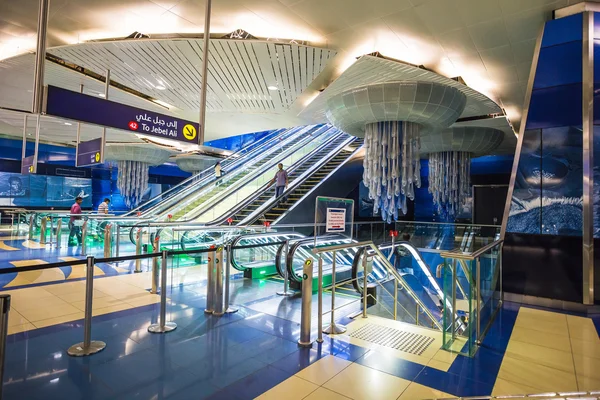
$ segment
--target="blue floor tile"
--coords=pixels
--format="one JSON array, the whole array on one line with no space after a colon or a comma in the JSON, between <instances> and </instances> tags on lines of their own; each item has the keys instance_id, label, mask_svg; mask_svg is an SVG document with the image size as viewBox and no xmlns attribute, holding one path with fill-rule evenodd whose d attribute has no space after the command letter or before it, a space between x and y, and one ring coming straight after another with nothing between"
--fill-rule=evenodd
<instances>
[{"instance_id":1,"label":"blue floor tile","mask_svg":"<svg viewBox=\"0 0 600 400\"><path fill-rule=\"evenodd\" d=\"M414 380L414 382L432 388L460 397L479 396L489 396L493 388L493 384L480 382L469 379L467 376L459 376L429 367L425 367Z\"/></svg>"},{"instance_id":2,"label":"blue floor tile","mask_svg":"<svg viewBox=\"0 0 600 400\"><path fill-rule=\"evenodd\" d=\"M378 351L372 350L357 360L356 363L383 372L411 381L417 377L426 366L406 360L401 359L393 355L386 354Z\"/></svg>"},{"instance_id":3,"label":"blue floor tile","mask_svg":"<svg viewBox=\"0 0 600 400\"><path fill-rule=\"evenodd\" d=\"M295 374L325 356L325 354L321 353L314 349L310 348L301 348L293 353L272 364L274 367L290 373L291 374Z\"/></svg>"}]
</instances>

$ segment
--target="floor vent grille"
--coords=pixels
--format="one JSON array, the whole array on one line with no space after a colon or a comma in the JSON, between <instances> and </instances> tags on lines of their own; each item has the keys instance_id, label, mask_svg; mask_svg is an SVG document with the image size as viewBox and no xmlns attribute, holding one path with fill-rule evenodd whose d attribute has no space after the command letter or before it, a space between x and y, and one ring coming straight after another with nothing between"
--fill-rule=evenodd
<instances>
[{"instance_id":1,"label":"floor vent grille","mask_svg":"<svg viewBox=\"0 0 600 400\"><path fill-rule=\"evenodd\" d=\"M401 351L417 355L422 355L433 342L435 339L428 336L422 335L415 333L397 329L374 324L367 324L348 335L350 336L359 339L395 349Z\"/></svg>"}]
</instances>

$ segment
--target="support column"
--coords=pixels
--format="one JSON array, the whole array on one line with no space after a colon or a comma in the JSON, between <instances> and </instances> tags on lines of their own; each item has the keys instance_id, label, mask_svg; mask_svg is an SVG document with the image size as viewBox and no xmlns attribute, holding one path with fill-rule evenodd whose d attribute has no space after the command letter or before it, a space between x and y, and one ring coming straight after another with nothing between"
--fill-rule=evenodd
<instances>
[{"instance_id":1,"label":"support column","mask_svg":"<svg viewBox=\"0 0 600 400\"><path fill-rule=\"evenodd\" d=\"M582 90L583 128L583 230L582 234L583 240L583 303L589 305L594 304L594 205L593 197L594 181L594 127L593 123L594 115L594 12L583 12L583 50L582 54L583 76Z\"/></svg>"},{"instance_id":2,"label":"support column","mask_svg":"<svg viewBox=\"0 0 600 400\"><path fill-rule=\"evenodd\" d=\"M204 37L203 59L202 68L201 82L200 105L199 135L198 140L198 145L203 145L205 136L206 105L207 94L208 64L209 50L210 28L211 0L206 0L205 16Z\"/></svg>"}]
</instances>

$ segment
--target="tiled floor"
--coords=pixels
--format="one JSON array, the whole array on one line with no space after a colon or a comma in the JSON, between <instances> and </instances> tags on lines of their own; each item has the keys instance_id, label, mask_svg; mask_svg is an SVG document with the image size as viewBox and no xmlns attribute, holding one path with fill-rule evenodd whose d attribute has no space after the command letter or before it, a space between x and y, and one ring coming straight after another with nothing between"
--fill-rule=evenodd
<instances>
[{"instance_id":1,"label":"tiled floor","mask_svg":"<svg viewBox=\"0 0 600 400\"><path fill-rule=\"evenodd\" d=\"M4 385L4 399L86 399L242 400L247 399L426 399L462 396L500 395L600 389L600 340L592 319L509 304L504 306L475 356L471 358L441 351L441 333L374 317L343 320L348 326L348 333L331 338L325 335L324 342L309 349L298 347L300 299L276 296L282 288L280 283L235 278L231 283L231 300L240 311L220 318L203 313L206 303L206 269L202 266L169 269L168 318L178 324L176 331L163 335L148 334L147 325L157 321L159 296L150 294L150 272L107 274L105 268L98 268L94 283L93 338L107 342L106 350L91 357L70 358L65 349L83 338L84 280L65 280L65 276L83 277L83 270L69 270L59 283L40 282L38 277L25 287L7 290L12 296ZM433 343L419 355L393 349L348 336L366 324L398 328L430 337ZM18 258L4 258L6 253L19 253L0 246L0 263L20 264ZM36 253L31 253L29 260L45 260ZM60 253L56 257L74 257ZM3 243L13 248L16 243Z\"/></svg>"}]
</instances>

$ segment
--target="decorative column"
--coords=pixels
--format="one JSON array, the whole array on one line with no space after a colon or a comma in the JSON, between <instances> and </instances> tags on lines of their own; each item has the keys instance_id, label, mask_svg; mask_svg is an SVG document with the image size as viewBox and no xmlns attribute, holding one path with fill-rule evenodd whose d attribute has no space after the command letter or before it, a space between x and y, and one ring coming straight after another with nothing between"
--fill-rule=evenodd
<instances>
[{"instance_id":1,"label":"decorative column","mask_svg":"<svg viewBox=\"0 0 600 400\"><path fill-rule=\"evenodd\" d=\"M407 200L414 200L414 189L420 187L420 170L421 138L435 134L453 124L463 111L466 104L466 96L458 88L431 82L403 81L369 85L349 90L332 97L328 100L326 116L333 125L348 133L365 139L364 181L369 190L369 197L374 200L374 211L381 210L382 218L388 222L397 219L400 213L405 214L407 210Z\"/></svg>"},{"instance_id":2,"label":"decorative column","mask_svg":"<svg viewBox=\"0 0 600 400\"><path fill-rule=\"evenodd\" d=\"M134 207L140 202L142 197L148 186L148 170L150 166L160 165L166 162L169 158L171 154L169 151L149 145L117 144L111 144L106 146L106 159L112 161L116 161L118 165L118 173L117 186L123 197L127 207Z\"/></svg>"}]
</instances>

